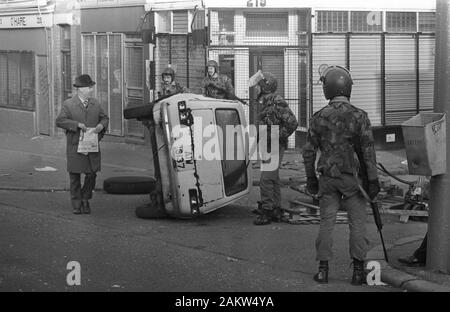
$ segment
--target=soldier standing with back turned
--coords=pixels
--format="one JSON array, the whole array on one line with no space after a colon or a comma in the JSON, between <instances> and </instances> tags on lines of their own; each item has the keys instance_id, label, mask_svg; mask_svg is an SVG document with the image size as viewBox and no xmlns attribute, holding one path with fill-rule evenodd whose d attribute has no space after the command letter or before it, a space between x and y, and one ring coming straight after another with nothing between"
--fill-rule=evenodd
<instances>
[{"instance_id":1,"label":"soldier standing with back turned","mask_svg":"<svg viewBox=\"0 0 450 312\"><path fill-rule=\"evenodd\" d=\"M316 258L319 262L319 271L314 277L315 282L328 283L328 261L333 258L332 247L333 240L332 236L338 208L342 205L347 208L350 231L350 255L353 260L353 274L351 284L360 285L366 282L366 274L364 270L364 262L368 248L365 225L366 219L366 201L362 195L360 187L365 189L371 199L375 198L379 191L373 136L368 116L366 112L350 104L350 98L353 81L348 70L339 66L328 66L321 74L320 80L322 81L325 98L330 100L329 104L314 114L311 121L306 143L303 149L303 155L307 181L307 188L310 193L318 195L320 202L320 228L316 243ZM367 169L368 185L361 186L361 181L358 177L358 172L361 167L355 154L355 148L361 148L365 165ZM320 149L321 154L317 167L320 176L317 180L315 167L316 153Z\"/></svg>"}]
</instances>

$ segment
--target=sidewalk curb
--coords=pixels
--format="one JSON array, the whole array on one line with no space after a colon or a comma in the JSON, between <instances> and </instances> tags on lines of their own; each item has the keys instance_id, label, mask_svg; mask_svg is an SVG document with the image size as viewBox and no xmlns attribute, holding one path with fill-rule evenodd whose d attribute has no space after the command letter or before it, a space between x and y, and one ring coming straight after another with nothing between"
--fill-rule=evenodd
<instances>
[{"instance_id":1,"label":"sidewalk curb","mask_svg":"<svg viewBox=\"0 0 450 312\"><path fill-rule=\"evenodd\" d=\"M404 290L412 292L450 292L450 287L445 286L429 281L425 280L418 276L409 274L400 270L396 269L391 266L384 260L384 256L382 250L382 245L377 245L368 252L367 258L371 260L377 260L381 265L381 281L394 287L403 289ZM386 246L387 250L388 251L396 247L404 244L405 240L416 241L420 240L416 235L398 240L394 244Z\"/></svg>"}]
</instances>

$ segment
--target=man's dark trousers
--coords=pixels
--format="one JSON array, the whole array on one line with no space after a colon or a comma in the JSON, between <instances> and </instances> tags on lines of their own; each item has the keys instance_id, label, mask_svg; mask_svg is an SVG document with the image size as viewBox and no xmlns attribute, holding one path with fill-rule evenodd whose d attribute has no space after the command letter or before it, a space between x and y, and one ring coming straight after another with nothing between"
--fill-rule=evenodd
<instances>
[{"instance_id":1,"label":"man's dark trousers","mask_svg":"<svg viewBox=\"0 0 450 312\"><path fill-rule=\"evenodd\" d=\"M69 173L70 179L70 192L71 196L72 204L79 207L81 204L81 200L90 200L92 197L92 193L95 187L96 183L96 173L85 173L85 178L83 186L81 186L81 173Z\"/></svg>"}]
</instances>

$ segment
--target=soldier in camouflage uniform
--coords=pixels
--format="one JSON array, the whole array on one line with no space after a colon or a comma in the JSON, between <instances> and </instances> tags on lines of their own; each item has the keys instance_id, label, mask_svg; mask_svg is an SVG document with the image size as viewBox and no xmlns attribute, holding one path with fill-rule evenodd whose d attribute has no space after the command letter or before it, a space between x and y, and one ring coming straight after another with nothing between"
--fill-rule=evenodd
<instances>
[{"instance_id":1,"label":"soldier in camouflage uniform","mask_svg":"<svg viewBox=\"0 0 450 312\"><path fill-rule=\"evenodd\" d=\"M233 100L236 98L232 84L231 79L225 75L219 74L218 69L218 65L216 61L210 60L207 64L208 71L207 76L203 79L202 86L202 94L205 96L220 99L226 99Z\"/></svg>"},{"instance_id":2,"label":"soldier in camouflage uniform","mask_svg":"<svg viewBox=\"0 0 450 312\"><path fill-rule=\"evenodd\" d=\"M179 93L183 93L187 92L187 89L180 84L175 78L175 72L172 68L168 67L167 66L162 73L161 92L158 92L158 96L159 98L168 96Z\"/></svg>"},{"instance_id":3,"label":"soldier in camouflage uniform","mask_svg":"<svg viewBox=\"0 0 450 312\"><path fill-rule=\"evenodd\" d=\"M353 83L350 74L347 69L339 66L329 66L321 74L324 94L329 104L314 114L311 120L306 144L303 149L303 156L307 180L307 190L313 194L318 194L320 202L320 228L316 243L316 258L319 262L319 271L313 278L320 283L328 283L328 262L332 257L332 233L336 218L337 211L341 205L347 209L348 213L350 231L349 244L354 267L352 281L352 285L360 285L366 282L366 275L364 271L364 262L368 246L365 227L366 213L366 202L359 188L361 182L357 176L360 168L354 149L354 142L361 146L369 182L365 187L370 198L374 199L379 191L373 136L368 116L366 112L350 104L350 97ZM315 168L316 154L319 149L321 153L317 166L317 171L321 174L318 181Z\"/></svg>"},{"instance_id":4,"label":"soldier in camouflage uniform","mask_svg":"<svg viewBox=\"0 0 450 312\"><path fill-rule=\"evenodd\" d=\"M261 200L257 211L258 215L254 223L256 225L264 225L269 224L273 221L280 221L281 217L281 196L279 172L279 168L285 151L287 147L288 137L297 129L298 123L295 116L284 99L279 95L275 93L277 86L277 79L270 73L266 72L261 74L265 77L257 85L260 91L257 101L260 106L260 112L258 116L258 125L264 125L268 126L268 132L267 136L268 142L268 148L271 149L271 154L278 151L273 151L270 143L270 128L273 124L279 126L279 160L276 170L267 171L263 169L263 164L261 165L260 192Z\"/></svg>"}]
</instances>

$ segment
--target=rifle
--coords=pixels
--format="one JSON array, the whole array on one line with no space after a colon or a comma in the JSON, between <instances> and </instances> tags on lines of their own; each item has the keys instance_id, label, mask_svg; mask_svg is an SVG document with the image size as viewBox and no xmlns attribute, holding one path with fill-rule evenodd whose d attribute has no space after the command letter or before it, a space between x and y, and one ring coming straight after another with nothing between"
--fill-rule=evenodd
<instances>
[{"instance_id":1,"label":"rifle","mask_svg":"<svg viewBox=\"0 0 450 312\"><path fill-rule=\"evenodd\" d=\"M362 186L359 181L355 169L353 171L356 181L361 192L365 199L369 201L377 228L380 235L381 240L384 254L386 262L389 262L387 252L384 241L382 231L383 224L382 223L381 217L379 212L377 199L375 197L373 200L369 197L368 192L368 187L369 183L366 163L365 163L361 146L359 136L353 138L353 143L354 149L359 161L361 169L360 172L360 177L362 180L364 185L367 189Z\"/></svg>"}]
</instances>

